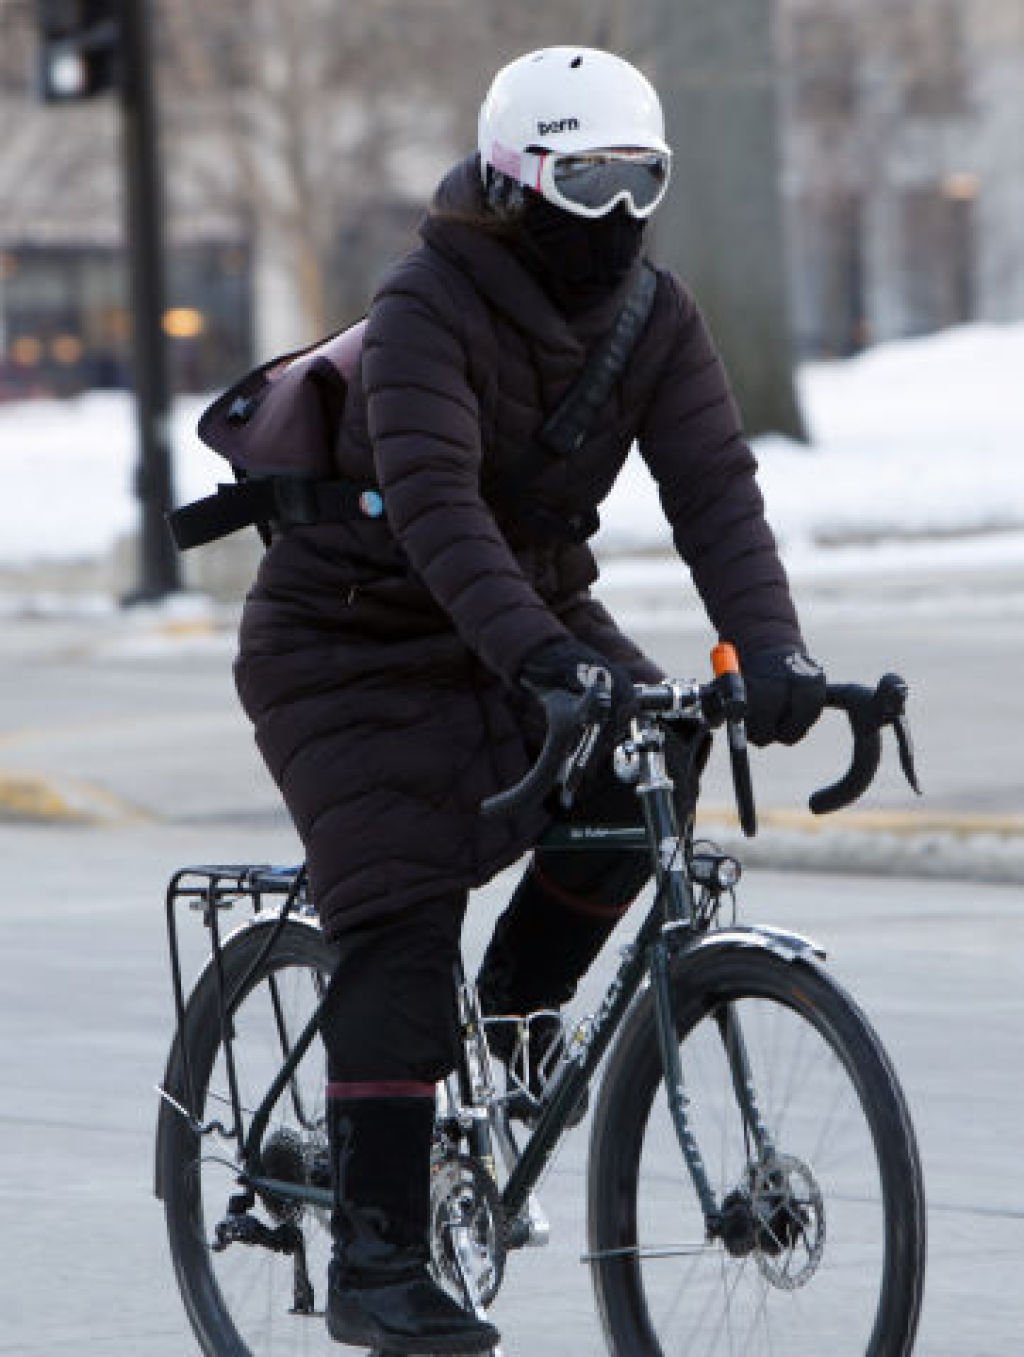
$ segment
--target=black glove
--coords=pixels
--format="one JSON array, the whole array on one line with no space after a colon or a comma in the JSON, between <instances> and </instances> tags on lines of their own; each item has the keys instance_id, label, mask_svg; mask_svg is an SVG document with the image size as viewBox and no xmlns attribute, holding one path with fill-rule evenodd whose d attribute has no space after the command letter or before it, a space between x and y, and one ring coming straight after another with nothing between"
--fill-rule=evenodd
<instances>
[{"instance_id":1,"label":"black glove","mask_svg":"<svg viewBox=\"0 0 1024 1357\"><path fill-rule=\"evenodd\" d=\"M608 660L598 652L572 637L546 642L528 654L521 667L518 677L519 681L540 689L561 689L580 694L593 684L594 671L603 671L610 685L611 699L611 719L608 726L615 732L621 731L635 711L635 698L632 678L625 668Z\"/></svg>"},{"instance_id":2,"label":"black glove","mask_svg":"<svg viewBox=\"0 0 1024 1357\"><path fill-rule=\"evenodd\" d=\"M742 674L746 687L748 706L746 721L749 740L755 745L764 746L774 742L792 745L801 740L821 714L825 700L826 680L821 667L796 646L782 646L755 652L743 659Z\"/></svg>"}]
</instances>

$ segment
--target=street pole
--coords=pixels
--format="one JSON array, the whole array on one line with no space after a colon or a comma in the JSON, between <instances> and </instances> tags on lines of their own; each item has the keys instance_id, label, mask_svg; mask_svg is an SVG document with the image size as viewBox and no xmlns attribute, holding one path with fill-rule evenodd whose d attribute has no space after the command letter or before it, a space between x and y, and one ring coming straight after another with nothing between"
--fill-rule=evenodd
<instances>
[{"instance_id":1,"label":"street pole","mask_svg":"<svg viewBox=\"0 0 1024 1357\"><path fill-rule=\"evenodd\" d=\"M123 158L133 337L133 362L139 442L136 491L140 504L140 523L137 588L124 600L128 603L159 600L181 587L179 561L164 518L173 505L169 378L163 322L165 294L159 143L155 103L151 39L150 0L122 0L120 80Z\"/></svg>"}]
</instances>

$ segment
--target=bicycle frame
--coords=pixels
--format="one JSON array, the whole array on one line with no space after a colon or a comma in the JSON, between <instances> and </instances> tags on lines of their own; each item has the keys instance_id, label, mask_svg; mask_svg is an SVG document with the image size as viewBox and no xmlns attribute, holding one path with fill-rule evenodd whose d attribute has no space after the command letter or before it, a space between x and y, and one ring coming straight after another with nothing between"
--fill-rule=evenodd
<instances>
[{"instance_id":1,"label":"bicycle frame","mask_svg":"<svg viewBox=\"0 0 1024 1357\"><path fill-rule=\"evenodd\" d=\"M559 825L545 836L544 846L575 852L612 841L625 851L646 851L650 855L655 881L654 901L585 1031L574 1034L568 1059L546 1093L540 1117L521 1150L516 1149L501 1196L514 1243L529 1243L533 1227L521 1215L629 1008L648 975L653 993L666 1093L676 1136L712 1236L721 1214L689 1122L684 1082L677 1045L669 974L673 956L695 944L706 925L699 918L689 869L690 827L680 827L663 751L664 735L656 717L642 717L634 721L630 740L631 776L643 809L643 826ZM176 874L168 890L167 917L179 1034L184 1032L185 1006L173 909L182 897L201 910L211 934L212 962L217 980L231 1113L230 1126L199 1121L189 1069L184 1069L187 1106L182 1107L160 1090L201 1136L215 1132L237 1144L240 1184L247 1190L324 1208L332 1206L329 1189L268 1178L259 1172L261 1144L276 1105L291 1084L295 1096L294 1073L319 1034L320 1003L297 1037L289 1036L278 1013L283 1063L245 1129L234 1067L232 1027L229 1016L234 996L224 993L218 913L241 895L251 897L259 914L266 893L286 896L253 970L260 965L304 894L305 870L273 874L261 869L206 868L190 870L205 879L205 886L187 886L188 870ZM771 1155L773 1143L757 1104L746 1048L736 1014L726 1009L717 1018L741 1114L762 1160ZM473 1153L492 1164L494 1133L507 1153L511 1139L484 1117L466 1117ZM480 1038L482 1026L474 991L457 972L467 1046ZM454 1076L462 1109L479 1108L481 1088L472 1078L468 1048ZM501 1103L486 1086L484 1100L495 1110Z\"/></svg>"},{"instance_id":2,"label":"bicycle frame","mask_svg":"<svg viewBox=\"0 0 1024 1357\"><path fill-rule=\"evenodd\" d=\"M634 721L630 745L638 794L644 814L644 829L577 827L559 827L545 839L545 846L583 850L596 840L650 852L655 882L654 901L593 1018L585 1037L577 1036L562 1071L545 1094L544 1105L534 1129L515 1160L501 1196L503 1208L514 1227L553 1154L573 1112L604 1057L625 1014L649 974L654 997L665 1088L676 1135L711 1235L720 1221L720 1209L690 1127L676 1034L669 976L672 956L697 936L700 930L693 887L687 867L689 826L681 830L663 751L663 736L659 722L649 717ZM772 1153L772 1141L757 1104L748 1056L737 1016L727 1009L719 1022L741 1113L762 1158ZM489 1145L473 1146L489 1158Z\"/></svg>"}]
</instances>

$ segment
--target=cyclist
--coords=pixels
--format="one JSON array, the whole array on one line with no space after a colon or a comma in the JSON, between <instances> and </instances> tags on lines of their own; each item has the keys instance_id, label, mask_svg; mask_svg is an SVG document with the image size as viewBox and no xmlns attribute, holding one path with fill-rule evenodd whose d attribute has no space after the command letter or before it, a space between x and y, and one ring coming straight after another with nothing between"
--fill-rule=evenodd
<instances>
[{"instance_id":1,"label":"cyclist","mask_svg":"<svg viewBox=\"0 0 1024 1357\"><path fill-rule=\"evenodd\" d=\"M340 949L323 1017L335 1199L327 1326L336 1340L403 1353L488 1351L499 1339L493 1327L462 1311L428 1276L429 1171L436 1082L454 1066L450 977L469 891L532 847L551 818L548 806L487 822L478 813L480 799L519 779L537 750L539 711L529 685L578 691L596 669L609 685L615 727L628 718L633 683L662 676L589 592L598 572L585 540L634 440L656 479L671 532L717 631L738 645L749 689L749 735L756 744L798 741L821 712L825 680L806 650L724 372L694 301L674 275L658 269L653 306L614 390L579 448L528 473L525 450L617 316L643 264L644 227L669 186L670 158L658 96L639 71L611 53L563 46L527 54L498 72L480 110L478 152L444 177L420 230L422 240L377 291L334 450L334 476L377 487L385 514L362 513L277 534L244 608L236 681L260 748L302 837L324 930ZM645 880L647 868L613 851L576 857L538 850L496 927L478 979L486 1012L519 1013L562 1005ZM579 811L590 820L635 814L632 796L615 781L606 750L583 790ZM701 750L675 750L685 811L692 805ZM556 1026L539 1044L561 1040Z\"/></svg>"}]
</instances>

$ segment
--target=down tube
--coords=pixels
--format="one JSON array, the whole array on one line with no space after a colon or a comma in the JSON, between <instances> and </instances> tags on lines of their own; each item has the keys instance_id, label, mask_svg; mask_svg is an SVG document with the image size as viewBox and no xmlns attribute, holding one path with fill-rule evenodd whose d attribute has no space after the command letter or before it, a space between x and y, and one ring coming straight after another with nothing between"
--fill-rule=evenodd
<instances>
[{"instance_id":1,"label":"down tube","mask_svg":"<svg viewBox=\"0 0 1024 1357\"><path fill-rule=\"evenodd\" d=\"M647 969L649 951L655 943L662 926L662 901L660 891L635 941L631 945L594 1018L591 1038L582 1061L567 1066L509 1178L502 1195L503 1206L511 1218L520 1212L554 1152L569 1117L579 1101L618 1030L622 1018L637 992Z\"/></svg>"}]
</instances>

